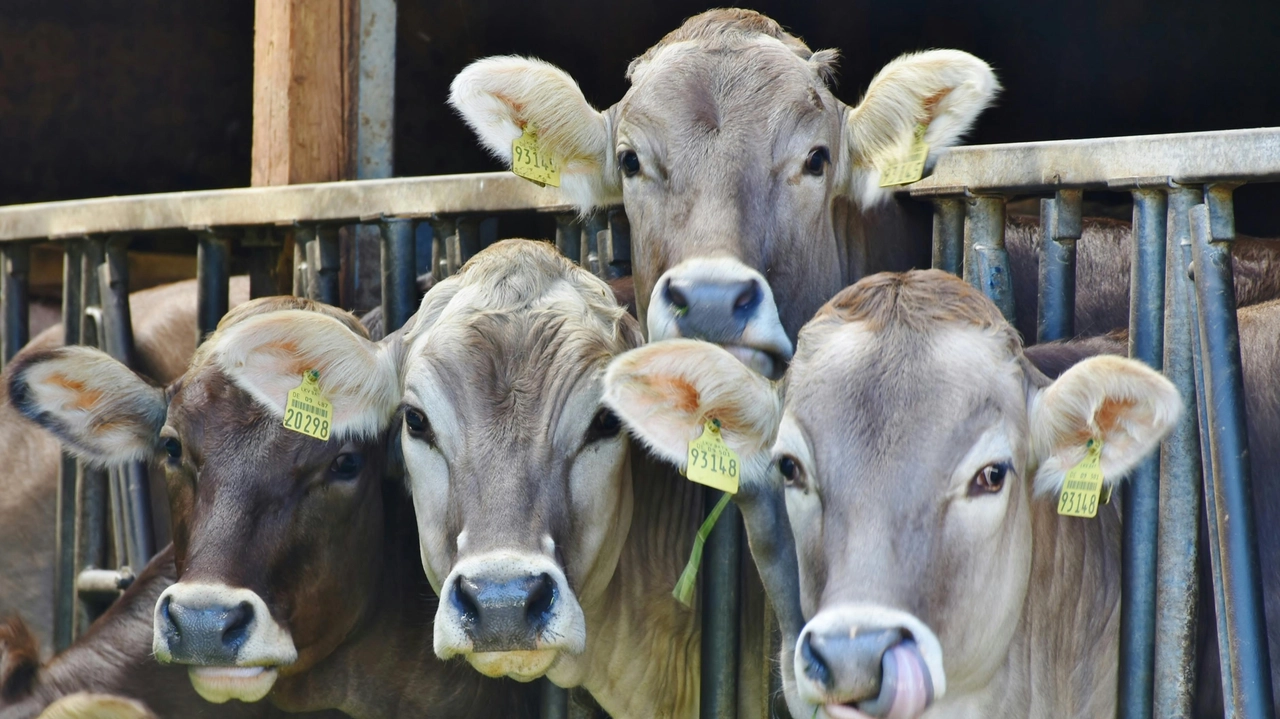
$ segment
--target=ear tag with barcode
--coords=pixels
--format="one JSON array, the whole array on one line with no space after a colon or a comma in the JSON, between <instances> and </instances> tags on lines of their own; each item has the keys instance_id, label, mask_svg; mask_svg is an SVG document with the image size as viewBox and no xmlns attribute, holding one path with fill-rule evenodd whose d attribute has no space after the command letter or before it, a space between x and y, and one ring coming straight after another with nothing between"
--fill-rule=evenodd
<instances>
[{"instance_id":1,"label":"ear tag with barcode","mask_svg":"<svg viewBox=\"0 0 1280 719\"><path fill-rule=\"evenodd\" d=\"M522 135L512 141L512 159L511 172L542 186L550 185L554 187L560 187L560 172L558 164L552 156L541 148L538 142L536 127L530 122L525 125Z\"/></svg>"},{"instance_id":2,"label":"ear tag with barcode","mask_svg":"<svg viewBox=\"0 0 1280 719\"><path fill-rule=\"evenodd\" d=\"M928 126L922 123L916 126L912 143L905 159L890 165L883 169L880 180L880 187L886 187L909 184L922 179L929 148L923 139Z\"/></svg>"},{"instance_id":3,"label":"ear tag with barcode","mask_svg":"<svg viewBox=\"0 0 1280 719\"><path fill-rule=\"evenodd\" d=\"M319 373L313 369L303 373L301 384L288 392L283 426L288 429L326 442L330 435L333 416L333 407L323 396L318 385Z\"/></svg>"},{"instance_id":4,"label":"ear tag with barcode","mask_svg":"<svg viewBox=\"0 0 1280 719\"><path fill-rule=\"evenodd\" d=\"M1100 468L1101 440L1091 439L1088 444L1085 457L1065 474L1057 511L1060 515L1087 518L1092 518L1096 516L1103 487L1103 476Z\"/></svg>"},{"instance_id":5,"label":"ear tag with barcode","mask_svg":"<svg viewBox=\"0 0 1280 719\"><path fill-rule=\"evenodd\" d=\"M726 445L721 435L719 420L714 418L707 421L700 436L689 443L684 474L689 480L732 494L738 492L741 462L737 454Z\"/></svg>"}]
</instances>

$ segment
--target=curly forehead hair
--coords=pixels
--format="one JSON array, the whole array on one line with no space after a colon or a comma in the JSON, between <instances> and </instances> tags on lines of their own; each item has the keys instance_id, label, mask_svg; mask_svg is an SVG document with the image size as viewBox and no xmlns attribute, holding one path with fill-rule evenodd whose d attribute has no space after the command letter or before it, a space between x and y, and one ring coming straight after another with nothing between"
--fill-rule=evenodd
<instances>
[{"instance_id":1,"label":"curly forehead hair","mask_svg":"<svg viewBox=\"0 0 1280 719\"><path fill-rule=\"evenodd\" d=\"M881 273L870 276L843 290L819 310L809 325L816 326L837 323L863 322L872 331L878 333L900 329L918 333L929 333L947 327L965 325L989 332L998 337L1012 355L1020 352L1022 344L1018 334L989 299L960 279L946 272L931 269L910 271L905 273Z\"/></svg>"}]
</instances>

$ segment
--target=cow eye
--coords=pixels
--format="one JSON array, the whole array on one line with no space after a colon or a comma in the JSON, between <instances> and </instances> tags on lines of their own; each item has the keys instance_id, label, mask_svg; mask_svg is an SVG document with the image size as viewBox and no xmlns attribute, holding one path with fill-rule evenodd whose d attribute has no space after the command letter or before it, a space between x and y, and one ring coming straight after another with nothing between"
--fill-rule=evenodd
<instances>
[{"instance_id":1,"label":"cow eye","mask_svg":"<svg viewBox=\"0 0 1280 719\"><path fill-rule=\"evenodd\" d=\"M789 455L782 455L776 462L779 473L783 476L785 486L803 489L805 488L803 469L798 461L793 457Z\"/></svg>"},{"instance_id":2,"label":"cow eye","mask_svg":"<svg viewBox=\"0 0 1280 719\"><path fill-rule=\"evenodd\" d=\"M970 496L981 494L993 494L1001 491L1011 467L1007 462L992 463L984 467L973 477L969 492Z\"/></svg>"},{"instance_id":3,"label":"cow eye","mask_svg":"<svg viewBox=\"0 0 1280 719\"><path fill-rule=\"evenodd\" d=\"M421 411L414 409L406 409L404 417L404 421L410 435L416 439L422 440L434 445L435 443L435 437L430 425L426 417Z\"/></svg>"},{"instance_id":4,"label":"cow eye","mask_svg":"<svg viewBox=\"0 0 1280 719\"><path fill-rule=\"evenodd\" d=\"M359 474L364 465L364 459L363 455L356 453L341 453L333 461L330 468L330 473L335 479L344 480L350 480L356 478Z\"/></svg>"},{"instance_id":5,"label":"cow eye","mask_svg":"<svg viewBox=\"0 0 1280 719\"><path fill-rule=\"evenodd\" d=\"M610 410L602 407L595 415L586 433L586 444L617 436L621 429L621 423L618 417Z\"/></svg>"},{"instance_id":6,"label":"cow eye","mask_svg":"<svg viewBox=\"0 0 1280 719\"><path fill-rule=\"evenodd\" d=\"M639 173L641 168L639 159L637 154L634 150L626 149L618 153L618 163L626 177L634 177Z\"/></svg>"},{"instance_id":7,"label":"cow eye","mask_svg":"<svg viewBox=\"0 0 1280 719\"><path fill-rule=\"evenodd\" d=\"M830 156L829 151L826 147L820 146L811 150L805 161L804 168L806 173L816 176L821 176L830 161Z\"/></svg>"},{"instance_id":8,"label":"cow eye","mask_svg":"<svg viewBox=\"0 0 1280 719\"><path fill-rule=\"evenodd\" d=\"M181 458L182 454L182 444L178 439L171 437L165 439L164 448L167 455L170 459L177 460Z\"/></svg>"}]
</instances>

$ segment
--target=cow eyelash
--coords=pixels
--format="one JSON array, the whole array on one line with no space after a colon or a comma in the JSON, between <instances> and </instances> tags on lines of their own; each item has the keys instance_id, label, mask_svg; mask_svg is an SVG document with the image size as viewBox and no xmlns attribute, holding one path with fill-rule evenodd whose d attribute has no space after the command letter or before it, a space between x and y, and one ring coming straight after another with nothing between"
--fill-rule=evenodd
<instances>
[{"instance_id":1,"label":"cow eyelash","mask_svg":"<svg viewBox=\"0 0 1280 719\"><path fill-rule=\"evenodd\" d=\"M621 430L621 423L618 417L608 408L601 408L594 417L586 432L585 443L588 444L617 436Z\"/></svg>"},{"instance_id":2,"label":"cow eyelash","mask_svg":"<svg viewBox=\"0 0 1280 719\"><path fill-rule=\"evenodd\" d=\"M975 474L970 483L968 493L970 497L1000 493L1007 482L1008 477L1012 470L1010 462L997 462L986 465Z\"/></svg>"},{"instance_id":3,"label":"cow eyelash","mask_svg":"<svg viewBox=\"0 0 1280 719\"><path fill-rule=\"evenodd\" d=\"M432 428L424 413L419 410L412 408L407 408L404 413L404 424L410 436L414 438L427 443L432 446L436 446L436 438Z\"/></svg>"},{"instance_id":4,"label":"cow eyelash","mask_svg":"<svg viewBox=\"0 0 1280 719\"><path fill-rule=\"evenodd\" d=\"M827 147L819 146L812 149L806 158L804 165L805 172L810 175L817 176L822 176L826 167L830 162L830 153Z\"/></svg>"},{"instance_id":5,"label":"cow eyelash","mask_svg":"<svg viewBox=\"0 0 1280 719\"><path fill-rule=\"evenodd\" d=\"M782 455L776 460L775 464L784 481L784 485L789 488L794 488L806 491L807 487L803 465L791 455Z\"/></svg>"}]
</instances>

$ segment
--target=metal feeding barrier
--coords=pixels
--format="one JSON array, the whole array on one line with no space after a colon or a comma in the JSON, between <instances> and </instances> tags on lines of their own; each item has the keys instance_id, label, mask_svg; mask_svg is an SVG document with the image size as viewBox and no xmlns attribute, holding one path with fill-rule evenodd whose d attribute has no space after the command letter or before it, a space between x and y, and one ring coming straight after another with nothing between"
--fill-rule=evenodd
<instances>
[{"instance_id":1,"label":"metal feeding barrier","mask_svg":"<svg viewBox=\"0 0 1280 719\"><path fill-rule=\"evenodd\" d=\"M1038 341L1074 336L1075 242L1081 235L1083 190L1130 192L1134 205L1129 354L1166 373L1198 410L1187 413L1158 456L1142 464L1125 490L1119 712L1121 718L1189 716L1193 702L1199 501L1204 498L1227 716L1243 718L1272 717L1271 685L1249 472L1230 248L1234 234L1232 190L1245 181L1280 181L1280 128L958 148L943 152L930 176L901 190L935 205L933 266L964 276L1013 319L1009 258L1004 246L1005 202L1010 195L1044 194L1041 211ZM293 292L337 305L339 300L340 226L377 225L381 240L382 311L387 332L403 324L416 308L416 275L425 268L438 280L450 275L498 234L484 229L486 217L515 212L554 213L554 241L562 253L607 280L630 272L630 238L624 212L615 208L579 217L559 195L504 172L119 197L0 208L4 362L27 342L30 245L58 241L64 250L62 316L67 342L98 346L136 367L128 299L127 247L134 236L185 230L198 243L198 338L208 335L228 309L232 249L247 257L252 297L275 294L273 275L288 232L294 237ZM57 495L55 645L64 648L103 601L110 601L155 552L146 467L140 464L103 472L85 467L64 454ZM721 521L706 547L703 572L703 717L768 716L778 703L738 701L748 638L767 657L772 641L747 635L772 630L742 620L749 597L740 577L741 522ZM561 689L547 688L543 699L544 717L585 716Z\"/></svg>"}]
</instances>

